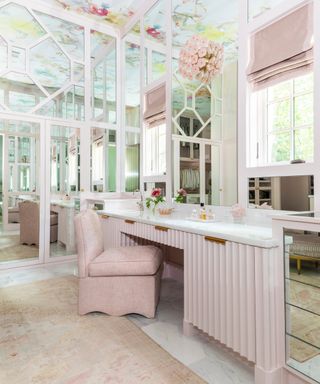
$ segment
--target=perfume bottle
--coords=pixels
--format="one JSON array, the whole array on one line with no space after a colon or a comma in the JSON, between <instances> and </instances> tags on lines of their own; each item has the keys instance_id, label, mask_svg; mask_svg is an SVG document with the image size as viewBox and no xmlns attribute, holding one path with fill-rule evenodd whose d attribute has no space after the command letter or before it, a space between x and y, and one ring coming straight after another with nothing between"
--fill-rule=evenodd
<instances>
[{"instance_id":1,"label":"perfume bottle","mask_svg":"<svg viewBox=\"0 0 320 384\"><path fill-rule=\"evenodd\" d=\"M201 202L200 207L201 207L200 210L200 219L203 220L207 220L207 215L206 210L203 202L202 204Z\"/></svg>"},{"instance_id":2,"label":"perfume bottle","mask_svg":"<svg viewBox=\"0 0 320 384\"><path fill-rule=\"evenodd\" d=\"M215 214L213 212L211 208L209 208L207 215L207 219L209 220L213 220L215 218Z\"/></svg>"}]
</instances>

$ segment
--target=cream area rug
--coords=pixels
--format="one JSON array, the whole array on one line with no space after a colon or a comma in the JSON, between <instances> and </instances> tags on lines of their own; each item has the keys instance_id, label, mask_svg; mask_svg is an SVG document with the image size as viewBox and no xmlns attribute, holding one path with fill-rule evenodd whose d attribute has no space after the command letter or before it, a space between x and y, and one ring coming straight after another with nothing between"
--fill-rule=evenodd
<instances>
[{"instance_id":1,"label":"cream area rug","mask_svg":"<svg viewBox=\"0 0 320 384\"><path fill-rule=\"evenodd\" d=\"M155 384L205 383L202 379L170 355L153 341L128 319L124 317L119 318L97 313L81 316L77 315L77 277L66 277L37 282L2 289L0 295L0 383L15 384L126 384L146 383Z\"/></svg>"}]
</instances>

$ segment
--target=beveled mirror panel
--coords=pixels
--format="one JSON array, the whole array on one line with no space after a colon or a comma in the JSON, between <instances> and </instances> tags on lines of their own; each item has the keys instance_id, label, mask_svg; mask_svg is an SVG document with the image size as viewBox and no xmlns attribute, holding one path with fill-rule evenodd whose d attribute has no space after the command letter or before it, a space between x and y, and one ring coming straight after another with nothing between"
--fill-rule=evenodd
<instances>
[{"instance_id":1,"label":"beveled mirror panel","mask_svg":"<svg viewBox=\"0 0 320 384\"><path fill-rule=\"evenodd\" d=\"M237 159L236 154L237 132L237 63L238 51L237 47L238 25L238 1L229 2L222 0L214 2L206 0L200 2L189 2L173 1L173 48L172 111L172 121L174 172L173 186L175 195L177 189L184 188L188 194L185 202L192 203L203 202L207 204L222 205L234 205L237 201ZM224 47L224 59L221 73L216 74L207 82L201 81L194 75L187 76L188 70L184 70L181 65L183 61L180 56L182 50L191 38L206 39L205 42L211 41ZM200 63L200 56L209 68L210 52L206 48L204 53L199 51L192 55L200 69L204 67ZM194 182L190 184L188 173L192 181L199 180L199 186ZM192 74L197 70L192 66Z\"/></svg>"},{"instance_id":2,"label":"beveled mirror panel","mask_svg":"<svg viewBox=\"0 0 320 384\"><path fill-rule=\"evenodd\" d=\"M283 176L279 177L266 177L250 178L248 181L248 199L250 208L261 208L294 211L313 211L314 207L314 185L313 176Z\"/></svg>"},{"instance_id":3,"label":"beveled mirror panel","mask_svg":"<svg viewBox=\"0 0 320 384\"><path fill-rule=\"evenodd\" d=\"M40 185L39 181L40 163L40 126L38 123L1 119L0 124L0 244L0 262L8 262L37 259L39 257L40 237Z\"/></svg>"},{"instance_id":4,"label":"beveled mirror panel","mask_svg":"<svg viewBox=\"0 0 320 384\"><path fill-rule=\"evenodd\" d=\"M314 232L285 229L284 233L285 287L286 293L285 297L286 303L286 360L288 365L293 368L316 381L320 383L320 372L319 368L320 350L320 340L319 336L320 330L320 272L319 268L320 256L320 233Z\"/></svg>"},{"instance_id":5,"label":"beveled mirror panel","mask_svg":"<svg viewBox=\"0 0 320 384\"><path fill-rule=\"evenodd\" d=\"M91 192L115 192L116 189L117 154L116 149L116 131L98 128L92 128L91 131Z\"/></svg>"}]
</instances>

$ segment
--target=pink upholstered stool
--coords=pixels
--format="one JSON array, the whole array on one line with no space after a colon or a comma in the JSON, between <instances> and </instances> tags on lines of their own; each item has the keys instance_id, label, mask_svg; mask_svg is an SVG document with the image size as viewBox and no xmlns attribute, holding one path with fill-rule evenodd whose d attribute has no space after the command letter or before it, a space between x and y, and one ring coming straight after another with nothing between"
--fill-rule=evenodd
<instances>
[{"instance_id":1,"label":"pink upholstered stool","mask_svg":"<svg viewBox=\"0 0 320 384\"><path fill-rule=\"evenodd\" d=\"M98 215L90 209L79 214L75 218L75 227L78 255L79 277L79 314L84 314L95 311L103 312L115 316L119 316L131 313L137 313L150 318L154 317L160 294L160 285L163 266L162 250L154 246L139 246L111 248L104 251L101 225Z\"/></svg>"}]
</instances>

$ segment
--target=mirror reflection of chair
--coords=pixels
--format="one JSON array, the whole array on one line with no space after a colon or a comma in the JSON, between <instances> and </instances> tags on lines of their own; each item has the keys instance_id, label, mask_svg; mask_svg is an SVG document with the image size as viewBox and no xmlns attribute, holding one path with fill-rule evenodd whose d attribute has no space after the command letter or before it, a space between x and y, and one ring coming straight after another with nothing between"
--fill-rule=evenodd
<instances>
[{"instance_id":1,"label":"mirror reflection of chair","mask_svg":"<svg viewBox=\"0 0 320 384\"><path fill-rule=\"evenodd\" d=\"M139 246L112 248L104 250L102 231L100 220L97 214L90 210L79 213L75 218L75 227L78 252L79 284L79 314L85 314L90 312L99 311L114 316L120 316L131 313L141 314L149 318L154 318L160 294L160 287L163 268L163 260L162 251L154 246Z\"/></svg>"},{"instance_id":2,"label":"mirror reflection of chair","mask_svg":"<svg viewBox=\"0 0 320 384\"><path fill-rule=\"evenodd\" d=\"M19 203L20 228L20 243L27 245L34 245L39 246L39 203L32 201L24 201Z\"/></svg>"},{"instance_id":3,"label":"mirror reflection of chair","mask_svg":"<svg viewBox=\"0 0 320 384\"><path fill-rule=\"evenodd\" d=\"M39 246L39 202L33 201L24 201L19 203L20 232L20 243L27 245L34 245ZM54 213L50 213L50 242L57 241L58 227L58 216Z\"/></svg>"}]
</instances>

